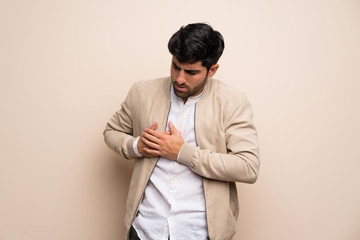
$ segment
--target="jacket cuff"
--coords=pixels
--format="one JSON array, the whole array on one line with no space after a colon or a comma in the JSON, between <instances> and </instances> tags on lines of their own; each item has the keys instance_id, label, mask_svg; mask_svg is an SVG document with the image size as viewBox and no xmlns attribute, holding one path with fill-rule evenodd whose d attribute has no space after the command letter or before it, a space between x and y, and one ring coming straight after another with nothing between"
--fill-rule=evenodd
<instances>
[{"instance_id":1,"label":"jacket cuff","mask_svg":"<svg viewBox=\"0 0 360 240\"><path fill-rule=\"evenodd\" d=\"M138 156L135 152L133 146L135 140L136 142L137 138L133 138L129 140L126 145L128 158L130 159L135 158L139 157Z\"/></svg>"},{"instance_id":2,"label":"jacket cuff","mask_svg":"<svg viewBox=\"0 0 360 240\"><path fill-rule=\"evenodd\" d=\"M133 147L134 153L135 153L137 157L143 157L138 151L137 146L138 140L139 142L140 137L137 137L133 142Z\"/></svg>"},{"instance_id":3,"label":"jacket cuff","mask_svg":"<svg viewBox=\"0 0 360 240\"><path fill-rule=\"evenodd\" d=\"M184 143L182 147L180 153L179 151L178 162L179 162L189 167L193 168L194 166L194 164L192 160L193 153L195 152L196 148L186 143Z\"/></svg>"}]
</instances>

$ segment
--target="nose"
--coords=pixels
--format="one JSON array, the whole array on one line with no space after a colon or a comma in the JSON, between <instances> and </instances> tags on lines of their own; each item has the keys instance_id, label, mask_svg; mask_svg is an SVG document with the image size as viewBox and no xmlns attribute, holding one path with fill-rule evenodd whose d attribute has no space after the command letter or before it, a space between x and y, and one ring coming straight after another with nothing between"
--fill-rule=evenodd
<instances>
[{"instance_id":1,"label":"nose","mask_svg":"<svg viewBox=\"0 0 360 240\"><path fill-rule=\"evenodd\" d=\"M180 85L186 82L185 73L183 70L180 70L178 73L178 75L176 79L176 82Z\"/></svg>"}]
</instances>

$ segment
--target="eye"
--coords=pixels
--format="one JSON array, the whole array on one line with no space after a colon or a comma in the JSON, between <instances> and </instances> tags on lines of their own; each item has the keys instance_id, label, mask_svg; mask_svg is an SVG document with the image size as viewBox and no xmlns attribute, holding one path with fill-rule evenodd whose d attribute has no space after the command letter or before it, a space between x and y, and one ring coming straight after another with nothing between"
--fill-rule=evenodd
<instances>
[{"instance_id":1,"label":"eye","mask_svg":"<svg viewBox=\"0 0 360 240\"><path fill-rule=\"evenodd\" d=\"M186 72L190 75L195 75L199 72L195 71L187 70Z\"/></svg>"},{"instance_id":2,"label":"eye","mask_svg":"<svg viewBox=\"0 0 360 240\"><path fill-rule=\"evenodd\" d=\"M181 68L176 65L177 64L173 63L173 68L176 70L180 70Z\"/></svg>"}]
</instances>

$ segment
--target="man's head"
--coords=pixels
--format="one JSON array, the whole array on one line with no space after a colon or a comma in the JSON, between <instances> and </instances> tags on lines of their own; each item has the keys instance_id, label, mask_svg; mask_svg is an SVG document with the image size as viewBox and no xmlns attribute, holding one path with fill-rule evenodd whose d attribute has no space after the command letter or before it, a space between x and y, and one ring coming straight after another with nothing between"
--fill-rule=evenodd
<instances>
[{"instance_id":1,"label":"man's head","mask_svg":"<svg viewBox=\"0 0 360 240\"><path fill-rule=\"evenodd\" d=\"M221 34L210 26L204 23L196 23L194 24L190 24L184 27L181 27L177 32L173 34L168 43L168 48L171 54L176 57L179 62L186 63L193 63L201 61L203 66L205 66L208 71L212 65L216 64L223 52L224 48L224 40Z\"/></svg>"},{"instance_id":2,"label":"man's head","mask_svg":"<svg viewBox=\"0 0 360 240\"><path fill-rule=\"evenodd\" d=\"M208 77L212 77L216 72L219 66L217 62L221 55L224 49L224 42L223 38L219 32L213 30L211 26L202 23L190 24L182 28L173 35L169 41L168 46L170 52L173 56L171 70L171 77L175 94L179 97L186 101L188 97L200 94L206 83Z\"/></svg>"}]
</instances>

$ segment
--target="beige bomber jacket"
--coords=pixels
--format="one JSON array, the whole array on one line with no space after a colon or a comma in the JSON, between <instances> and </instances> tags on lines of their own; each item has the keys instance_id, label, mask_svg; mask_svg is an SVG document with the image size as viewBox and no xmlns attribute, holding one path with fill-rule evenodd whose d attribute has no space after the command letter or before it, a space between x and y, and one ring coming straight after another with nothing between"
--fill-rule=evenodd
<instances>
[{"instance_id":1,"label":"beige bomber jacket","mask_svg":"<svg viewBox=\"0 0 360 240\"><path fill-rule=\"evenodd\" d=\"M203 185L206 203L206 212L209 240L224 240L232 239L235 232L235 226L239 212L238 197L235 182L252 183L256 181L260 167L257 133L252 120L252 110L249 102L244 94L217 80L210 78L202 96L196 105L195 112L195 136L198 147L194 147L185 143L179 157L179 162L186 165L193 171L203 177ZM128 239L129 230L135 217L151 174L159 157L150 158L136 157L133 148L133 143L136 137L155 122L158 122L158 131L164 131L166 126L168 114L171 106L170 95L171 79L168 77L147 81L138 82L133 85L121 107L108 122L104 131L104 139L109 148L113 150L125 159L135 159L135 164L129 188L125 216L125 226L126 230L122 239Z\"/></svg>"}]
</instances>

